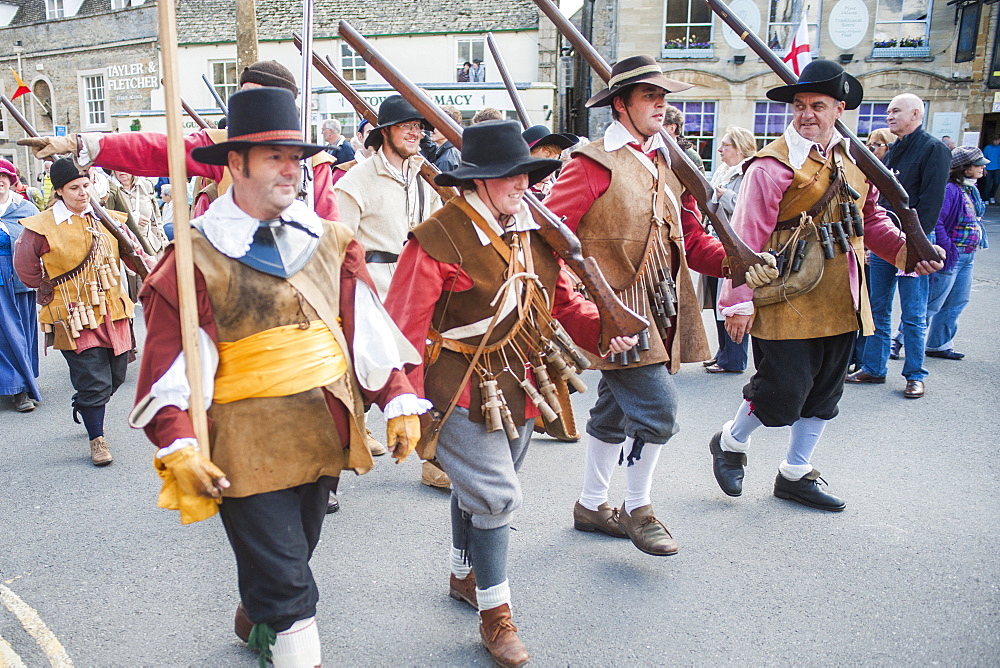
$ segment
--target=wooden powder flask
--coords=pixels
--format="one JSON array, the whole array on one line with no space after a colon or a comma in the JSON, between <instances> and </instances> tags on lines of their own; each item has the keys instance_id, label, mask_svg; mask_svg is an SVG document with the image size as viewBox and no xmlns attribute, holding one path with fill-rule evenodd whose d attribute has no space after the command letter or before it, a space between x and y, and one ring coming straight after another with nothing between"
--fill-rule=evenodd
<instances>
[{"instance_id":1,"label":"wooden powder flask","mask_svg":"<svg viewBox=\"0 0 1000 668\"><path fill-rule=\"evenodd\" d=\"M106 293L100 292L99 311L102 317L107 317L109 313L108 304L106 297Z\"/></svg>"},{"instance_id":2,"label":"wooden powder flask","mask_svg":"<svg viewBox=\"0 0 1000 668\"><path fill-rule=\"evenodd\" d=\"M499 388L497 380L492 379L481 381L480 388L486 398L482 405L487 433L499 430L503 428L500 408L501 404L498 395Z\"/></svg>"},{"instance_id":3,"label":"wooden powder flask","mask_svg":"<svg viewBox=\"0 0 1000 668\"><path fill-rule=\"evenodd\" d=\"M508 440L516 440L519 436L518 430L504 396L502 389L497 388L497 395L500 405L501 421Z\"/></svg>"},{"instance_id":4,"label":"wooden powder flask","mask_svg":"<svg viewBox=\"0 0 1000 668\"><path fill-rule=\"evenodd\" d=\"M49 323L44 323L43 326L43 333L46 334L50 334L54 332L53 325Z\"/></svg>"},{"instance_id":5,"label":"wooden powder flask","mask_svg":"<svg viewBox=\"0 0 1000 668\"><path fill-rule=\"evenodd\" d=\"M588 389L586 385L579 376L575 368L571 368L569 364L561 352L553 341L549 340L547 343L548 347L546 354L546 360L552 364L560 374L565 381L580 393L585 393Z\"/></svg>"},{"instance_id":6,"label":"wooden powder flask","mask_svg":"<svg viewBox=\"0 0 1000 668\"><path fill-rule=\"evenodd\" d=\"M547 422L552 422L556 420L557 416L553 409L532 384L527 377L519 382L528 395L533 404L538 408L543 418Z\"/></svg>"},{"instance_id":7,"label":"wooden powder flask","mask_svg":"<svg viewBox=\"0 0 1000 668\"><path fill-rule=\"evenodd\" d=\"M562 407L558 399L555 386L552 382L547 369L540 358L536 358L537 364L533 367L536 378L538 382L538 389L544 397L546 401L552 409L554 413L558 414L562 412Z\"/></svg>"},{"instance_id":8,"label":"wooden powder flask","mask_svg":"<svg viewBox=\"0 0 1000 668\"><path fill-rule=\"evenodd\" d=\"M98 326L95 314L92 306L88 304L84 308L84 318L87 322L86 327L93 330L97 329Z\"/></svg>"}]
</instances>

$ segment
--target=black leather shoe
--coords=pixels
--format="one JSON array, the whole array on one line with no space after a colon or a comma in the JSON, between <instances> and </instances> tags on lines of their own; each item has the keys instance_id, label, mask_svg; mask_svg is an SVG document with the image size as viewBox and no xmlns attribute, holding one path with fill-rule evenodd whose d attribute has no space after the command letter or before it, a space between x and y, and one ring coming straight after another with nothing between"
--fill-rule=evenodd
<instances>
[{"instance_id":1,"label":"black leather shoe","mask_svg":"<svg viewBox=\"0 0 1000 668\"><path fill-rule=\"evenodd\" d=\"M721 440L722 432L720 431L710 439L710 451L713 456L713 472L720 487L725 494L732 497L739 497L742 493L742 484L744 477L744 468L747 463L746 453L740 453L725 451L721 449Z\"/></svg>"},{"instance_id":2,"label":"black leather shoe","mask_svg":"<svg viewBox=\"0 0 1000 668\"><path fill-rule=\"evenodd\" d=\"M332 514L338 512L340 508L339 500L335 494L331 492L329 498L326 514Z\"/></svg>"},{"instance_id":3,"label":"black leather shoe","mask_svg":"<svg viewBox=\"0 0 1000 668\"><path fill-rule=\"evenodd\" d=\"M966 357L964 353L957 352L952 349L946 349L948 350L934 351L925 351L925 356L953 360L960 360Z\"/></svg>"},{"instance_id":4,"label":"black leather shoe","mask_svg":"<svg viewBox=\"0 0 1000 668\"><path fill-rule=\"evenodd\" d=\"M889 355L889 359L894 360L900 359L900 353L903 346L902 342L893 339L891 342L890 352Z\"/></svg>"},{"instance_id":5,"label":"black leather shoe","mask_svg":"<svg viewBox=\"0 0 1000 668\"><path fill-rule=\"evenodd\" d=\"M821 478L818 470L814 469L801 479L796 481L789 481L779 472L776 478L774 488L774 495L779 498L791 500L809 507L832 512L840 512L846 508L846 502L839 498L826 492L820 488L820 480L826 486L826 481Z\"/></svg>"},{"instance_id":6,"label":"black leather shoe","mask_svg":"<svg viewBox=\"0 0 1000 668\"><path fill-rule=\"evenodd\" d=\"M852 384L885 384L886 378L884 377L874 376L862 370L861 370L846 376L845 383Z\"/></svg>"}]
</instances>

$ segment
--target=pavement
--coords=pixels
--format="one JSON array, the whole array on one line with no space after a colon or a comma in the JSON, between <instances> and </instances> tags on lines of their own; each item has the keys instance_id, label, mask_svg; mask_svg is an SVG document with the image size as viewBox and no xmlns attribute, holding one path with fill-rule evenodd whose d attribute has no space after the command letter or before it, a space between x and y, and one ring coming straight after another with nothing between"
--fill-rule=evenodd
<instances>
[{"instance_id":1,"label":"pavement","mask_svg":"<svg viewBox=\"0 0 1000 668\"><path fill-rule=\"evenodd\" d=\"M927 395L918 401L903 399L902 361L890 362L888 384L846 387L839 417L829 424L814 460L833 492L848 500L848 509L839 515L812 510L772 497L773 480L787 441L787 429L759 430L754 436L743 497L726 498L713 479L707 441L734 413L749 375L706 374L700 364L686 365L677 376L681 430L663 451L653 488L654 507L680 544L679 555L661 559L640 553L629 542L573 530L570 512L579 490L584 447L537 437L522 472L525 501L512 526L509 569L515 620L537 666L730 665L996 665L1000 652L999 470L983 448L995 446L996 385L1000 370L997 337L1000 296L1000 206L991 206L986 217L995 249L978 253L971 302L962 317L957 347L968 355L961 361L928 359ZM218 517L182 528L175 513L155 508L159 482L151 466L153 448L141 432L127 428L137 368L109 405L107 429L115 464L99 470L89 463L86 433L70 420L68 371L60 355L51 351L42 361L43 403L30 415L0 405L0 666L254 666L258 659L232 634L232 614L238 602L234 561ZM447 596L449 536L448 494L419 484L419 462L414 457L399 466L384 456L370 474L341 479L342 512L329 517L311 565L321 591L318 621L326 665L487 666L492 664L479 639L475 612ZM588 392L574 398L581 426L595 395L597 375L587 372ZM612 502L624 497L624 475L619 469L612 483ZM377 436L385 433L378 415L370 421Z\"/></svg>"}]
</instances>

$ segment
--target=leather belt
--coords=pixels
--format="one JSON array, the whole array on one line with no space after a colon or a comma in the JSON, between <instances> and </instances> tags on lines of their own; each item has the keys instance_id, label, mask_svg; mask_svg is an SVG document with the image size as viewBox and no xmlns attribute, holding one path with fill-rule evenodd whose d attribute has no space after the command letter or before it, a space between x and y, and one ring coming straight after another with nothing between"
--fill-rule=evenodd
<instances>
[{"instance_id":1,"label":"leather belt","mask_svg":"<svg viewBox=\"0 0 1000 668\"><path fill-rule=\"evenodd\" d=\"M381 263L385 264L398 262L399 255L397 254L385 251L366 251L365 258L366 263Z\"/></svg>"}]
</instances>

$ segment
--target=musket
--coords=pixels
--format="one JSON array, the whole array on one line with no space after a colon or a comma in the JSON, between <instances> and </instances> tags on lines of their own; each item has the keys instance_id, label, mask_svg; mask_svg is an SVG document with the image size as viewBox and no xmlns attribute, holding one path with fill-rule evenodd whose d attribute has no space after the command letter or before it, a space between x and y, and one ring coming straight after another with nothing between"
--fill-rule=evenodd
<instances>
[{"instance_id":1,"label":"musket","mask_svg":"<svg viewBox=\"0 0 1000 668\"><path fill-rule=\"evenodd\" d=\"M142 259L137 253L132 242L126 234L122 231L117 222L110 217L95 195L91 194L90 201L96 216L107 230L117 240L120 256L129 259L133 269L140 278L145 278L148 274L148 270ZM35 138L41 137L37 132L6 95L0 95L0 101L14 119L22 128L28 136Z\"/></svg>"},{"instance_id":2,"label":"musket","mask_svg":"<svg viewBox=\"0 0 1000 668\"><path fill-rule=\"evenodd\" d=\"M749 267L764 262L743 241L733 230L725 213L713 199L713 190L709 182L672 137L661 128L660 133L666 147L663 156L677 178L687 191L692 194L710 221L727 254L732 284L737 287L745 282L745 273ZM606 83L610 80L611 72L607 62L550 0L533 0L539 9L550 19L557 29L572 45L578 54L582 55L597 75Z\"/></svg>"},{"instance_id":3,"label":"musket","mask_svg":"<svg viewBox=\"0 0 1000 668\"><path fill-rule=\"evenodd\" d=\"M910 208L908 195L893 173L876 157L854 133L838 120L835 128L849 140L851 154L857 165L864 173L868 179L890 203L906 236L907 246L906 270L912 273L918 260L941 261L922 228L916 212ZM782 60L720 0L705 0L709 6L786 84L796 84L798 79Z\"/></svg>"},{"instance_id":4,"label":"musket","mask_svg":"<svg viewBox=\"0 0 1000 668\"><path fill-rule=\"evenodd\" d=\"M311 77L312 69L310 62L314 53L312 39L313 5L312 0L302 0L303 12L302 45L300 49L302 55L301 70L300 126L305 140L310 142L311 136L311 102L312 92ZM313 184L314 177L311 160L305 158L302 162L302 185L300 189L300 193L308 204L314 205Z\"/></svg>"},{"instance_id":5,"label":"musket","mask_svg":"<svg viewBox=\"0 0 1000 668\"><path fill-rule=\"evenodd\" d=\"M332 85L336 88L361 117L367 120L373 127L378 125L378 118L377 111L362 98L349 82L344 79L331 63L325 61L313 51L312 57L313 65L322 76ZM426 161L421 162L420 175L438 194L444 203L459 194L455 188L440 186L434 182L434 177L440 173L435 166ZM294 45L301 50L302 46L301 38L297 33L293 33L292 37Z\"/></svg>"},{"instance_id":6,"label":"musket","mask_svg":"<svg viewBox=\"0 0 1000 668\"><path fill-rule=\"evenodd\" d=\"M498 46L495 41L492 32L488 32L486 39L488 45L496 66L513 104L523 129L527 130L530 126L530 121L527 113L522 101L517 93L515 85L510 75Z\"/></svg>"},{"instance_id":7,"label":"musket","mask_svg":"<svg viewBox=\"0 0 1000 668\"><path fill-rule=\"evenodd\" d=\"M185 113L202 129L210 128L208 122L203 119L182 97L180 103Z\"/></svg>"},{"instance_id":8,"label":"musket","mask_svg":"<svg viewBox=\"0 0 1000 668\"><path fill-rule=\"evenodd\" d=\"M622 304L605 280L599 267L592 257L583 257L579 240L559 218L545 207L529 192L524 192L524 200L535 214L535 219L540 225L539 234L566 263L569 268L583 283L590 297L597 307L601 318L600 351L607 351L612 337L636 335L648 327L648 322ZM432 100L373 48L371 44L346 21L341 20L339 26L339 33L352 48L456 147L462 147L462 128Z\"/></svg>"},{"instance_id":9,"label":"musket","mask_svg":"<svg viewBox=\"0 0 1000 668\"><path fill-rule=\"evenodd\" d=\"M217 105L223 114L228 116L228 111L227 107L215 88L209 81L206 75L202 73L202 79L208 88Z\"/></svg>"}]
</instances>

